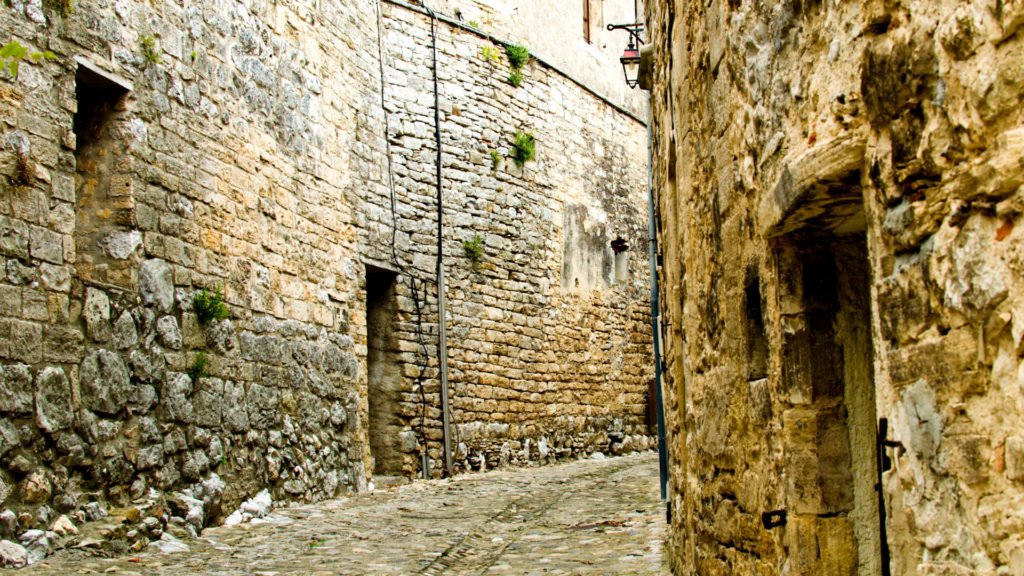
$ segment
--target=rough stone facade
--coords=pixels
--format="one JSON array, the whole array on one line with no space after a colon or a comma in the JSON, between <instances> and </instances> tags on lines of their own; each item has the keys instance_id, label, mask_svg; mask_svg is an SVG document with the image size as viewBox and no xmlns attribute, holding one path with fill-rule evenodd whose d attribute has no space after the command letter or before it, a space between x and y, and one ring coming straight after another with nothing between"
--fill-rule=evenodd
<instances>
[{"instance_id":1,"label":"rough stone facade","mask_svg":"<svg viewBox=\"0 0 1024 576\"><path fill-rule=\"evenodd\" d=\"M652 377L646 264L645 129L640 122L596 97L583 95L579 86L535 59L525 67L522 87L507 84L508 64L484 58L485 47L500 53L505 49L468 29L438 23L437 30L445 188L445 244L448 305L448 349L456 460L473 469L600 451L643 449L651 443L644 420L646 384ZM385 4L385 93L397 203L395 249L404 277L414 280L424 312L436 318L436 291L432 283L436 258L436 213L430 27L428 15ZM395 301L403 321L393 338L407 372L400 395L399 424L407 439L402 470L408 475L420 466L416 451L407 449L424 424L435 472L440 464L439 388L426 384L426 413L416 378L423 360L419 340L434 343L436 325L417 326L410 281L397 279ZM393 266L390 197L379 195L366 201L367 257L385 268ZM509 156L516 131L534 135L537 159L521 167ZM475 262L468 257L463 243L480 244L483 258ZM627 248L617 256L611 242L622 239Z\"/></svg>"},{"instance_id":2,"label":"rough stone facade","mask_svg":"<svg viewBox=\"0 0 1024 576\"><path fill-rule=\"evenodd\" d=\"M677 574L1024 574L1021 375L1022 296L1020 221L1024 196L1024 77L1024 3L1010 1L934 2L916 1L778 2L665 0L648 5L654 60L651 76L655 182L663 259L660 275L664 304L667 413L671 449L672 561ZM882 509L875 490L881 467Z\"/></svg>"},{"instance_id":3,"label":"rough stone facade","mask_svg":"<svg viewBox=\"0 0 1024 576\"><path fill-rule=\"evenodd\" d=\"M438 11L450 14L460 14L465 22L477 24L484 30L528 46L532 52L553 64L570 76L585 83L643 118L647 110L645 94L639 90L630 89L625 83L619 59L627 43L628 35L622 30L608 31L606 25L642 22L644 15L644 3L640 0L572 0L557 2L544 2L504 0L441 0L429 4Z\"/></svg>"},{"instance_id":4,"label":"rough stone facade","mask_svg":"<svg viewBox=\"0 0 1024 576\"><path fill-rule=\"evenodd\" d=\"M276 499L315 500L366 487L376 456L391 474L417 474L425 446L435 475L440 473L434 160L430 17L406 8L365 1L303 2L76 2L72 13L61 13L61 2L16 1L0 15L1 37L56 54L56 60L23 61L18 76L0 82L2 128L0 226L0 501L24 513L16 525L48 525L52 512L73 512L95 499L119 505L149 494L197 485L190 496L205 501L216 487L218 506L206 509L200 525L267 486ZM458 469L535 461L596 450L646 448L645 393L651 375L645 265L643 124L541 62L528 63L519 89L507 84L507 63L482 58L483 35L440 21L436 23L443 151L450 380ZM520 168L488 151L504 156L517 129L536 136L537 159ZM215 301L220 290L229 317L202 321L196 297ZM467 261L462 243L480 236L480 262ZM610 243L621 237L630 248L617 259Z\"/></svg>"}]
</instances>

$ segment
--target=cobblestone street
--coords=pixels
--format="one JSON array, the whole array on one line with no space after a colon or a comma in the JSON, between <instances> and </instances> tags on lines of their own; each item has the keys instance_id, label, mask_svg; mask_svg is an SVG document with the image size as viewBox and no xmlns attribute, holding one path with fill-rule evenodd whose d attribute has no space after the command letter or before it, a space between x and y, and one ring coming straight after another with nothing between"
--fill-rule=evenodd
<instances>
[{"instance_id":1,"label":"cobblestone street","mask_svg":"<svg viewBox=\"0 0 1024 576\"><path fill-rule=\"evenodd\" d=\"M199 540L188 541L189 550L170 554L153 552L114 559L90 557L80 550L66 550L18 574L249 574L395 575L402 574L573 574L648 575L665 574L661 554L665 523L657 485L657 456L653 452L622 457L576 461L553 466L471 474L444 481L419 482L314 505L279 509L262 523L207 529Z\"/></svg>"}]
</instances>

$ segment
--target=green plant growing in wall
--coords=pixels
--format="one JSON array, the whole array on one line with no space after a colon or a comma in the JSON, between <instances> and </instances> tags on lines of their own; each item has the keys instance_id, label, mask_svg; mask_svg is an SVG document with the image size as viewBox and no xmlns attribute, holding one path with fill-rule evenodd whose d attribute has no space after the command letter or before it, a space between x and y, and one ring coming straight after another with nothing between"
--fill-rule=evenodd
<instances>
[{"instance_id":1,"label":"green plant growing in wall","mask_svg":"<svg viewBox=\"0 0 1024 576\"><path fill-rule=\"evenodd\" d=\"M470 20L468 23L469 26L476 29L480 29L481 27L479 22L475 20Z\"/></svg>"},{"instance_id":2,"label":"green plant growing in wall","mask_svg":"<svg viewBox=\"0 0 1024 576\"><path fill-rule=\"evenodd\" d=\"M50 8L59 13L64 17L68 17L75 11L74 4L74 0L45 0L45 5Z\"/></svg>"},{"instance_id":3,"label":"green plant growing in wall","mask_svg":"<svg viewBox=\"0 0 1024 576\"><path fill-rule=\"evenodd\" d=\"M511 44L506 47L506 55L509 61L511 68L515 71L521 70L530 59L529 49L522 45Z\"/></svg>"},{"instance_id":4,"label":"green plant growing in wall","mask_svg":"<svg viewBox=\"0 0 1024 576\"><path fill-rule=\"evenodd\" d=\"M188 371L188 375L194 383L207 375L208 358L206 351L198 351L195 357L192 365Z\"/></svg>"},{"instance_id":5,"label":"green plant growing in wall","mask_svg":"<svg viewBox=\"0 0 1024 576\"><path fill-rule=\"evenodd\" d=\"M35 184L36 180L36 166L27 152L18 150L16 161L15 180L19 183L26 186L31 186Z\"/></svg>"},{"instance_id":6,"label":"green plant growing in wall","mask_svg":"<svg viewBox=\"0 0 1024 576\"><path fill-rule=\"evenodd\" d=\"M469 260L474 270L478 269L483 260L485 254L484 241L483 237L476 233L471 239L462 241L462 244L465 257Z\"/></svg>"},{"instance_id":7,"label":"green plant growing in wall","mask_svg":"<svg viewBox=\"0 0 1024 576\"><path fill-rule=\"evenodd\" d=\"M507 80L512 86L517 87L521 86L523 79L523 75L518 70L513 70L508 76Z\"/></svg>"},{"instance_id":8,"label":"green plant growing in wall","mask_svg":"<svg viewBox=\"0 0 1024 576\"><path fill-rule=\"evenodd\" d=\"M162 56L162 49L159 48L153 35L143 35L140 40L142 52L145 61L151 64L159 64Z\"/></svg>"},{"instance_id":9,"label":"green plant growing in wall","mask_svg":"<svg viewBox=\"0 0 1024 576\"><path fill-rule=\"evenodd\" d=\"M214 320L227 319L230 314L224 302L222 288L218 287L211 293L204 288L193 297L193 309L200 324L205 326Z\"/></svg>"},{"instance_id":10,"label":"green plant growing in wall","mask_svg":"<svg viewBox=\"0 0 1024 576\"><path fill-rule=\"evenodd\" d=\"M0 69L6 70L15 81L18 76L20 62L27 58L33 62L38 62L44 60L56 60L57 56L52 51L39 51L29 52L27 48L19 43L16 39L11 41L0 47Z\"/></svg>"},{"instance_id":11,"label":"green plant growing in wall","mask_svg":"<svg viewBox=\"0 0 1024 576\"><path fill-rule=\"evenodd\" d=\"M491 149L488 153L490 157L491 161L491 167L492 171L496 171L500 165L502 157L500 153L496 150Z\"/></svg>"},{"instance_id":12,"label":"green plant growing in wall","mask_svg":"<svg viewBox=\"0 0 1024 576\"><path fill-rule=\"evenodd\" d=\"M492 46L486 45L482 47L480 52L481 56L484 60L492 65L496 65L500 62L500 57L499 52Z\"/></svg>"},{"instance_id":13,"label":"green plant growing in wall","mask_svg":"<svg viewBox=\"0 0 1024 576\"><path fill-rule=\"evenodd\" d=\"M532 161L535 157L535 139L533 135L522 131L517 131L514 138L511 156L518 167L522 168L526 162Z\"/></svg>"}]
</instances>

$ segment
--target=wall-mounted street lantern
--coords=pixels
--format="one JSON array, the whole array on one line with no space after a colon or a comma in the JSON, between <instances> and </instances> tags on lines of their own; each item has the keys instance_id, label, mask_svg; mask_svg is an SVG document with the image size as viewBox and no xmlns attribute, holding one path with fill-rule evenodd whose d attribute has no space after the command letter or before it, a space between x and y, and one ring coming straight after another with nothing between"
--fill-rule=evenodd
<instances>
[{"instance_id":1,"label":"wall-mounted street lantern","mask_svg":"<svg viewBox=\"0 0 1024 576\"><path fill-rule=\"evenodd\" d=\"M620 59L623 69L626 82L631 89L635 88L638 84L641 57L639 47L645 43L639 34L645 29L642 23L632 23L630 24L611 24L607 25L607 30L611 31L618 30L626 30L629 34L629 42Z\"/></svg>"}]
</instances>

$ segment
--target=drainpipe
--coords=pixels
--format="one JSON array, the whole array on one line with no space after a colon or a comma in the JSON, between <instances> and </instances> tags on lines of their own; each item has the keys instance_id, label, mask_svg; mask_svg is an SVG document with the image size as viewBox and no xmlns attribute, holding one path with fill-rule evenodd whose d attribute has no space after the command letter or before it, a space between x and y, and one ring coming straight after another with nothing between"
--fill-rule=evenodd
<instances>
[{"instance_id":1,"label":"drainpipe","mask_svg":"<svg viewBox=\"0 0 1024 576\"><path fill-rule=\"evenodd\" d=\"M648 107L647 136L648 207L649 213L649 251L651 316L654 352L657 425L660 491L662 501L667 501L668 465L668 458L663 406L660 313L657 260L658 249L652 169L652 138L651 131L652 113L650 103Z\"/></svg>"},{"instance_id":2,"label":"drainpipe","mask_svg":"<svg viewBox=\"0 0 1024 576\"><path fill-rule=\"evenodd\" d=\"M437 65L436 29L437 17L433 10L424 6L431 18L431 38L433 82L436 159L437 227L437 246L436 279L438 294L438 328L439 336L438 353L440 389L441 394L443 453L446 475L450 477L453 472L453 463L450 428L451 422L448 382L448 369L446 323L446 294L443 258L443 191L442 168L442 147L439 108Z\"/></svg>"}]
</instances>

